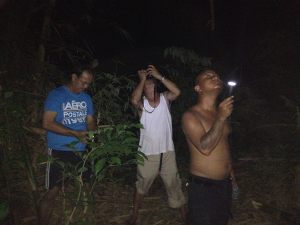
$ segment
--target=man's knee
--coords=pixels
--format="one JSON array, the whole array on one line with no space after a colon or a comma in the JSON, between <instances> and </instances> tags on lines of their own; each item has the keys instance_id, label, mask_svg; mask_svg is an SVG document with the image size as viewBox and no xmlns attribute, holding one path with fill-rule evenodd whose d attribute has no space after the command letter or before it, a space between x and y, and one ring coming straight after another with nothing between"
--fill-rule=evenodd
<instances>
[{"instance_id":1,"label":"man's knee","mask_svg":"<svg viewBox=\"0 0 300 225\"><path fill-rule=\"evenodd\" d=\"M153 182L155 178L150 178L152 179L148 179L138 180L136 183L136 189L137 193L141 195L145 195L149 190L152 185Z\"/></svg>"},{"instance_id":2,"label":"man's knee","mask_svg":"<svg viewBox=\"0 0 300 225\"><path fill-rule=\"evenodd\" d=\"M177 188L181 189L181 178L179 176L178 172L173 172L175 173L161 174L161 177L167 189L170 188Z\"/></svg>"},{"instance_id":3,"label":"man's knee","mask_svg":"<svg viewBox=\"0 0 300 225\"><path fill-rule=\"evenodd\" d=\"M178 175L179 174L173 174L169 176L162 176L163 181L168 195L168 203L171 208L179 208L185 204L186 202L185 197L182 190L181 180Z\"/></svg>"}]
</instances>

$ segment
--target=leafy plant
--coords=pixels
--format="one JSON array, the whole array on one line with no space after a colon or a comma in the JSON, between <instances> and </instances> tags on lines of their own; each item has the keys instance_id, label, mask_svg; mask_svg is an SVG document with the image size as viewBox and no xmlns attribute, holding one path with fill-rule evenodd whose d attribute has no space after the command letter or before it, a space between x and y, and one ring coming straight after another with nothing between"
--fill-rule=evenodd
<instances>
[{"instance_id":1,"label":"leafy plant","mask_svg":"<svg viewBox=\"0 0 300 225\"><path fill-rule=\"evenodd\" d=\"M142 163L145 156L143 153L138 150L138 139L136 134L134 131L139 128L141 128L141 124L117 124L119 125L101 126L99 127L97 132L94 133L92 132L89 133L90 140L88 144L90 148L87 154L83 155L83 161L88 162L92 170L92 174L93 182L98 182L102 180L108 174L109 170L112 170L117 167L121 167L128 166L134 164Z\"/></svg>"},{"instance_id":2,"label":"leafy plant","mask_svg":"<svg viewBox=\"0 0 300 225\"><path fill-rule=\"evenodd\" d=\"M130 120L133 114L129 102L130 94L134 86L134 82L125 75L120 75L101 72L103 73L96 73L96 76L94 84L92 88L95 110L97 113L97 124L115 124Z\"/></svg>"},{"instance_id":3,"label":"leafy plant","mask_svg":"<svg viewBox=\"0 0 300 225\"><path fill-rule=\"evenodd\" d=\"M117 168L128 166L135 164L143 163L145 156L142 152L138 151L138 139L134 130L142 127L140 124L119 124L115 125L99 126L98 130L95 132L90 131L88 135L89 136L88 141L89 150L86 152L78 154L82 160L76 165L64 164L61 162L57 161L64 169L65 178L69 178L74 183L77 188L77 193L73 204L73 208L66 222L67 225L72 221L78 206L82 206L86 209L82 211L85 212L89 201L86 199L92 199L93 190L96 184L114 174L113 171ZM88 186L84 181L84 173L89 170L91 171L90 181ZM67 212L66 208L64 212Z\"/></svg>"},{"instance_id":4,"label":"leafy plant","mask_svg":"<svg viewBox=\"0 0 300 225\"><path fill-rule=\"evenodd\" d=\"M0 155L1 183L4 184L1 188L1 196L12 206L16 206L15 202L23 202L24 204L33 205L33 209L36 213L38 198L36 175L36 168L33 164L32 156L32 152L28 145L28 140L26 137L26 131L23 127L23 125L27 115L25 110L26 106L26 97L22 94L9 91L3 91L3 93L0 92ZM15 208L11 206L11 210L15 210Z\"/></svg>"},{"instance_id":5,"label":"leafy plant","mask_svg":"<svg viewBox=\"0 0 300 225\"><path fill-rule=\"evenodd\" d=\"M166 58L170 58L175 61L175 62L180 63L185 67L186 67L193 72L198 72L201 68L206 67L210 67L212 64L212 58L210 57L202 57L193 50L188 49L179 47L169 47L164 50L164 57Z\"/></svg>"}]
</instances>

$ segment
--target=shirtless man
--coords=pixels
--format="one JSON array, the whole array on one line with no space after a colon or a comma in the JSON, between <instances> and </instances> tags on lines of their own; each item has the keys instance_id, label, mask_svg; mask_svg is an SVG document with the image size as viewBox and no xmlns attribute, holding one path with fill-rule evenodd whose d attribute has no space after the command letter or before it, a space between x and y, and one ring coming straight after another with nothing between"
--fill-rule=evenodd
<instances>
[{"instance_id":1,"label":"shirtless man","mask_svg":"<svg viewBox=\"0 0 300 225\"><path fill-rule=\"evenodd\" d=\"M230 128L227 119L231 115L233 108L233 96L228 97L217 106L217 98L222 89L222 82L216 72L207 68L197 76L194 88L198 95L198 103L184 113L182 121L182 125L190 151L190 162L189 171L191 175L188 194L188 209L187 223L193 225L226 225L230 216L231 198L232 186L229 178L232 173L231 159L228 138L230 132Z\"/></svg>"}]
</instances>

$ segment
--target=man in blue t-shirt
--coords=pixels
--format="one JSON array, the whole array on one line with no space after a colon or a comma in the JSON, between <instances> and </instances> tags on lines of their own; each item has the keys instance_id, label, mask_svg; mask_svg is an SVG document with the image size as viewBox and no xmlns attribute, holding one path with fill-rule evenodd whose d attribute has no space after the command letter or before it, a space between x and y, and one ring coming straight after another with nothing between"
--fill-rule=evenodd
<instances>
[{"instance_id":1,"label":"man in blue t-shirt","mask_svg":"<svg viewBox=\"0 0 300 225\"><path fill-rule=\"evenodd\" d=\"M84 92L89 86L93 80L93 75L90 69L82 67L83 68L74 68L72 72L70 72L71 80L68 84L57 88L50 92L45 102L43 118L43 127L47 132L47 136L48 154L57 160L75 165L80 162L80 158L75 153L76 151L83 152L86 146L85 142L88 130L95 130L96 126L93 116L93 105L91 97ZM47 225L49 222L55 199L60 191L63 179L61 167L55 163L48 162L46 176L46 186L48 191L41 202L40 207L40 224Z\"/></svg>"}]
</instances>

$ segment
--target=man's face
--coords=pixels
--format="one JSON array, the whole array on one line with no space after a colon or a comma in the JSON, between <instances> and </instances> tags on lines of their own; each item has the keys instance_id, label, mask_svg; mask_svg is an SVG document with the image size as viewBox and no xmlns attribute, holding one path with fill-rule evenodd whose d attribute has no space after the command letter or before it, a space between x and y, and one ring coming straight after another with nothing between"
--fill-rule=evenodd
<instances>
[{"instance_id":1,"label":"man's face","mask_svg":"<svg viewBox=\"0 0 300 225\"><path fill-rule=\"evenodd\" d=\"M219 76L215 71L211 70L207 70L198 76L195 87L196 91L201 93L206 92L216 91L216 89L219 93L222 90L223 84Z\"/></svg>"},{"instance_id":2,"label":"man's face","mask_svg":"<svg viewBox=\"0 0 300 225\"><path fill-rule=\"evenodd\" d=\"M72 81L71 86L72 84L72 89L75 93L79 93L87 89L92 82L93 80L93 76L90 72L86 71L84 71L78 76L75 74L72 75Z\"/></svg>"},{"instance_id":3,"label":"man's face","mask_svg":"<svg viewBox=\"0 0 300 225\"><path fill-rule=\"evenodd\" d=\"M153 80L152 79L148 79L145 81L144 88L144 93L146 97L146 98L150 99L148 98L154 98L155 88L155 84Z\"/></svg>"}]
</instances>

